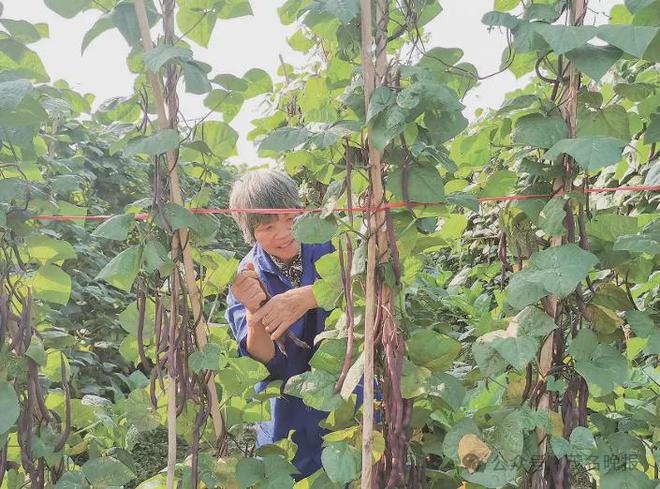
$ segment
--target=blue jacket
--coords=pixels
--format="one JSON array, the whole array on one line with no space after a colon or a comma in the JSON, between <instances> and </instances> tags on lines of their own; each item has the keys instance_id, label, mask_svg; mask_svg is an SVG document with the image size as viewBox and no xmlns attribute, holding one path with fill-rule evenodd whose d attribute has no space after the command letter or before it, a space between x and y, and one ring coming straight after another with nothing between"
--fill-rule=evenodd
<instances>
[{"instance_id":1,"label":"blue jacket","mask_svg":"<svg viewBox=\"0 0 660 489\"><path fill-rule=\"evenodd\" d=\"M328 432L319 427L319 422L325 419L328 413L306 406L300 398L284 394L280 397L270 399L271 407L271 421L257 423L257 446L275 442L280 439L288 437L290 430L295 430L292 439L299 448L292 462L300 472L302 477L309 476L321 467L322 436ZM279 379L285 382L291 377L310 370L309 362L317 348L313 346L315 336L324 330L324 322L329 313L318 308L309 311L289 328L297 337L310 345L311 349L305 349L298 346L285 336L286 356L275 346L275 356L265 365L271 375L256 386L257 393L263 390L270 381ZM251 251L244 257L239 266L239 271L243 270L248 262L252 262L270 297L291 290L293 286L259 244L255 244ZM239 353L244 356L250 356L246 348L247 334L246 312L244 306L236 300L230 291L228 298L228 306L226 317L239 346ZM303 275L300 286L310 285L320 278L315 268L316 261L324 255L335 251L330 242L318 245L302 244ZM358 407L362 401L362 387L356 389Z\"/></svg>"}]
</instances>

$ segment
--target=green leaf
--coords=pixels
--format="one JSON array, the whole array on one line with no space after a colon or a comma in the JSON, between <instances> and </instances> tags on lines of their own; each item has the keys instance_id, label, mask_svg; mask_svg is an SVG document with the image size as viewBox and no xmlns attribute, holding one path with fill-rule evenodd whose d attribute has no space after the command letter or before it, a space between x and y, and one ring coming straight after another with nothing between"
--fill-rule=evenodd
<instances>
[{"instance_id":1,"label":"green leaf","mask_svg":"<svg viewBox=\"0 0 660 489\"><path fill-rule=\"evenodd\" d=\"M657 0L625 0L625 5L628 10L634 14L641 10L645 9L647 7L651 6Z\"/></svg>"},{"instance_id":2,"label":"green leaf","mask_svg":"<svg viewBox=\"0 0 660 489\"><path fill-rule=\"evenodd\" d=\"M616 47L612 46L598 46L587 45L567 52L566 56L575 63L576 67L595 81L599 81L622 55L622 51Z\"/></svg>"},{"instance_id":3,"label":"green leaf","mask_svg":"<svg viewBox=\"0 0 660 489\"><path fill-rule=\"evenodd\" d=\"M261 481L265 477L263 462L260 460L253 458L241 458L236 465L236 477L242 488L248 488L254 486L256 483Z\"/></svg>"},{"instance_id":4,"label":"green leaf","mask_svg":"<svg viewBox=\"0 0 660 489\"><path fill-rule=\"evenodd\" d=\"M302 127L285 127L277 129L263 140L259 146L259 151L271 151L280 152L292 150L303 144L313 136L313 133Z\"/></svg>"},{"instance_id":5,"label":"green leaf","mask_svg":"<svg viewBox=\"0 0 660 489\"><path fill-rule=\"evenodd\" d=\"M443 200L444 196L444 181L435 167L431 166L411 165L408 169L408 189L407 196L410 202L438 202ZM403 168L397 167L388 175L387 186L387 190L393 193L397 200L405 200L403 189Z\"/></svg>"},{"instance_id":6,"label":"green leaf","mask_svg":"<svg viewBox=\"0 0 660 489\"><path fill-rule=\"evenodd\" d=\"M494 8L499 11L508 11L512 10L519 5L520 1L521 0L495 0L494 4Z\"/></svg>"},{"instance_id":7,"label":"green leaf","mask_svg":"<svg viewBox=\"0 0 660 489\"><path fill-rule=\"evenodd\" d=\"M184 228L188 228L192 230L198 229L199 223L196 215L194 214L188 209L172 202L168 202L163 206L162 211L163 216L173 231Z\"/></svg>"},{"instance_id":8,"label":"green leaf","mask_svg":"<svg viewBox=\"0 0 660 489\"><path fill-rule=\"evenodd\" d=\"M197 374L202 370L208 370L217 371L224 367L227 363L222 354L220 346L214 343L207 343L203 351L195 351L189 356L188 361L189 366L193 372Z\"/></svg>"},{"instance_id":9,"label":"green leaf","mask_svg":"<svg viewBox=\"0 0 660 489\"><path fill-rule=\"evenodd\" d=\"M129 334L133 336L137 336L138 323L139 317L138 312L137 301L133 301L119 314L117 318L121 327ZM143 339L146 341L152 337L154 332L155 312L155 303L150 300L146 300L145 307L145 316L143 328Z\"/></svg>"},{"instance_id":10,"label":"green leaf","mask_svg":"<svg viewBox=\"0 0 660 489\"><path fill-rule=\"evenodd\" d=\"M518 370L524 369L529 363L535 359L540 340L557 327L550 317L535 307L530 306L526 308L511 320L506 330L498 330L489 332L477 338L472 349L480 369L486 373L492 375L499 373L502 369L501 359ZM492 362L493 358L497 360Z\"/></svg>"},{"instance_id":11,"label":"green leaf","mask_svg":"<svg viewBox=\"0 0 660 489\"><path fill-rule=\"evenodd\" d=\"M650 480L646 473L631 467L630 469L620 471L616 470L612 470L602 475L600 479L600 489L652 489L656 486L654 481ZM628 463L628 466L632 461L632 456L631 459ZM621 464L626 463L622 461Z\"/></svg>"},{"instance_id":12,"label":"green leaf","mask_svg":"<svg viewBox=\"0 0 660 489\"><path fill-rule=\"evenodd\" d=\"M614 90L616 94L635 102L640 102L654 95L658 90L658 86L650 83L637 82L635 83L619 83L615 85Z\"/></svg>"},{"instance_id":13,"label":"green leaf","mask_svg":"<svg viewBox=\"0 0 660 489\"><path fill-rule=\"evenodd\" d=\"M431 330L424 329L415 331L406 342L406 347L409 357L416 365L425 367L429 369L433 372L443 372L450 369L460 352L461 348L460 342L448 336Z\"/></svg>"},{"instance_id":14,"label":"green leaf","mask_svg":"<svg viewBox=\"0 0 660 489\"><path fill-rule=\"evenodd\" d=\"M454 111L450 112L425 112L424 117L424 124L429 129L432 142L437 145L443 144L461 133L468 126L469 122L460 111Z\"/></svg>"},{"instance_id":15,"label":"green leaf","mask_svg":"<svg viewBox=\"0 0 660 489\"><path fill-rule=\"evenodd\" d=\"M644 144L649 145L660 141L660 114L652 114L650 122L646 130L644 137Z\"/></svg>"},{"instance_id":16,"label":"green leaf","mask_svg":"<svg viewBox=\"0 0 660 489\"><path fill-rule=\"evenodd\" d=\"M135 217L131 214L123 214L114 216L103 222L92 232L92 236L97 237L102 237L108 239L122 241L126 240L130 231L133 227L135 223Z\"/></svg>"},{"instance_id":17,"label":"green leaf","mask_svg":"<svg viewBox=\"0 0 660 489\"><path fill-rule=\"evenodd\" d=\"M481 438L481 432L473 419L468 417L464 417L455 423L447 433L443 441L442 451L446 457L457 463L460 462L458 454L458 446L461 439L467 434L473 434Z\"/></svg>"},{"instance_id":18,"label":"green leaf","mask_svg":"<svg viewBox=\"0 0 660 489\"><path fill-rule=\"evenodd\" d=\"M548 201L539 214L539 225L548 236L556 236L561 235L565 231L564 222L566 215L564 199L560 196L555 196L549 201Z\"/></svg>"},{"instance_id":19,"label":"green leaf","mask_svg":"<svg viewBox=\"0 0 660 489\"><path fill-rule=\"evenodd\" d=\"M140 432L148 432L160 427L160 414L153 408L149 394L143 389L139 389L131 392L125 402L124 406L127 422L132 425Z\"/></svg>"},{"instance_id":20,"label":"green leaf","mask_svg":"<svg viewBox=\"0 0 660 489\"><path fill-rule=\"evenodd\" d=\"M629 235L637 233L638 229L637 217L628 216L612 213L603 213L595 215L588 223L586 229L588 235L604 241L613 242L619 237L625 235Z\"/></svg>"},{"instance_id":21,"label":"green leaf","mask_svg":"<svg viewBox=\"0 0 660 489\"><path fill-rule=\"evenodd\" d=\"M203 64L193 61L188 61L181 64L185 82L186 92L196 94L204 94L210 91L212 87L207 77L207 70Z\"/></svg>"},{"instance_id":22,"label":"green leaf","mask_svg":"<svg viewBox=\"0 0 660 489\"><path fill-rule=\"evenodd\" d=\"M379 86L374 91L370 99L366 120L367 123L371 122L374 118L396 102L397 98L393 90L385 86Z\"/></svg>"},{"instance_id":23,"label":"green leaf","mask_svg":"<svg viewBox=\"0 0 660 489\"><path fill-rule=\"evenodd\" d=\"M545 24L537 25L536 31L541 34L554 51L556 55L560 55L572 50L582 47L599 32L597 28L593 26L566 26Z\"/></svg>"},{"instance_id":24,"label":"green leaf","mask_svg":"<svg viewBox=\"0 0 660 489\"><path fill-rule=\"evenodd\" d=\"M30 257L38 262L43 264L61 261L71 259L75 259L77 255L72 245L67 241L55 239L45 235L33 235L25 238L25 241Z\"/></svg>"},{"instance_id":25,"label":"green leaf","mask_svg":"<svg viewBox=\"0 0 660 489\"><path fill-rule=\"evenodd\" d=\"M573 157L584 170L591 172L607 166L611 165L620 161L623 149L627 143L623 140L610 137L594 136L596 137L582 137L574 139L563 139L559 141L548 150L543 156L544 159L553 160L563 153L567 154Z\"/></svg>"},{"instance_id":26,"label":"green leaf","mask_svg":"<svg viewBox=\"0 0 660 489\"><path fill-rule=\"evenodd\" d=\"M90 487L83 475L81 471L69 471L64 473L60 479L58 479L55 489L89 489Z\"/></svg>"},{"instance_id":27,"label":"green leaf","mask_svg":"<svg viewBox=\"0 0 660 489\"><path fill-rule=\"evenodd\" d=\"M5 381L0 381L0 436L11 429L18 418L20 411L19 401L13 386L9 383Z\"/></svg>"},{"instance_id":28,"label":"green leaf","mask_svg":"<svg viewBox=\"0 0 660 489\"><path fill-rule=\"evenodd\" d=\"M94 24L85 34L82 41L81 46L81 54L83 54L92 41L98 37L98 36L114 27L112 20L106 16L101 16Z\"/></svg>"},{"instance_id":29,"label":"green leaf","mask_svg":"<svg viewBox=\"0 0 660 489\"><path fill-rule=\"evenodd\" d=\"M33 280L33 289L35 298L41 299L45 301L64 305L68 302L71 291L71 277L58 266L51 264L45 264L38 269L35 274Z\"/></svg>"},{"instance_id":30,"label":"green leaf","mask_svg":"<svg viewBox=\"0 0 660 489\"><path fill-rule=\"evenodd\" d=\"M426 390L429 396L438 397L442 399L452 410L459 410L466 395L466 389L456 377L446 373L441 373L439 374L433 374L428 380Z\"/></svg>"},{"instance_id":31,"label":"green leaf","mask_svg":"<svg viewBox=\"0 0 660 489\"><path fill-rule=\"evenodd\" d=\"M629 119L629 115L625 109L619 105L611 105L604 108L593 111L585 111L580 113L577 128L577 137L594 136L607 136L624 140L630 139Z\"/></svg>"},{"instance_id":32,"label":"green leaf","mask_svg":"<svg viewBox=\"0 0 660 489\"><path fill-rule=\"evenodd\" d=\"M179 145L179 133L174 129L162 129L150 136L144 137L137 137L128 142L124 151L127 156L137 154L158 155L177 148Z\"/></svg>"},{"instance_id":33,"label":"green leaf","mask_svg":"<svg viewBox=\"0 0 660 489\"><path fill-rule=\"evenodd\" d=\"M182 61L186 61L191 60L193 55L191 49L172 45L162 44L157 46L148 52L144 52L142 55L143 62L150 71L157 74L163 66L173 60Z\"/></svg>"},{"instance_id":34,"label":"green leaf","mask_svg":"<svg viewBox=\"0 0 660 489\"><path fill-rule=\"evenodd\" d=\"M568 135L568 130L566 124L560 115L556 114L549 116L545 116L539 113L536 113L523 116L516 120L512 137L513 142L517 144L527 145L539 148L550 148L558 141L564 138Z\"/></svg>"},{"instance_id":35,"label":"green leaf","mask_svg":"<svg viewBox=\"0 0 660 489\"><path fill-rule=\"evenodd\" d=\"M178 2L179 8L177 11L176 18L177 25L181 32L185 33L185 37L206 48L210 40L218 16L210 9L196 8L197 0L181 0Z\"/></svg>"},{"instance_id":36,"label":"green leaf","mask_svg":"<svg viewBox=\"0 0 660 489\"><path fill-rule=\"evenodd\" d=\"M253 13L249 0L226 0L220 3L216 2L216 5L221 5L217 15L221 19L230 19L250 15L254 14Z\"/></svg>"},{"instance_id":37,"label":"green leaf","mask_svg":"<svg viewBox=\"0 0 660 489\"><path fill-rule=\"evenodd\" d=\"M512 275L507 289L509 293L509 302L513 307L520 308L534 304L543 297L553 294L563 298L572 293L580 282L586 278L588 271L599 261L594 255L571 243L537 252L532 255L526 268Z\"/></svg>"},{"instance_id":38,"label":"green leaf","mask_svg":"<svg viewBox=\"0 0 660 489\"><path fill-rule=\"evenodd\" d=\"M90 458L82 467L82 471L91 484L97 487L120 486L126 484L137 476L128 467L113 457L107 457Z\"/></svg>"},{"instance_id":39,"label":"green leaf","mask_svg":"<svg viewBox=\"0 0 660 489\"><path fill-rule=\"evenodd\" d=\"M614 346L599 343L596 335L591 329L582 329L568 347L567 351L575 360L575 368L589 383L599 387L604 395L612 391L616 385L621 385L629 378L627 361Z\"/></svg>"},{"instance_id":40,"label":"green leaf","mask_svg":"<svg viewBox=\"0 0 660 489\"><path fill-rule=\"evenodd\" d=\"M336 376L322 370L315 369L315 370L305 372L290 378L285 385L284 392L291 395L302 398L304 403L308 406L321 411L331 411L340 407L344 402L342 397L335 392L335 385L338 380Z\"/></svg>"},{"instance_id":41,"label":"green leaf","mask_svg":"<svg viewBox=\"0 0 660 489\"><path fill-rule=\"evenodd\" d=\"M514 16L508 13L501 12L495 11L491 11L484 14L481 20L482 23L489 26L496 26L505 27L511 29L516 27L520 22L520 20Z\"/></svg>"},{"instance_id":42,"label":"green leaf","mask_svg":"<svg viewBox=\"0 0 660 489\"><path fill-rule=\"evenodd\" d=\"M646 50L658 32L658 27L623 25L603 25L598 27L598 37L603 40L638 58L643 58Z\"/></svg>"},{"instance_id":43,"label":"green leaf","mask_svg":"<svg viewBox=\"0 0 660 489\"><path fill-rule=\"evenodd\" d=\"M87 8L92 1L93 0L44 0L45 5L50 9L59 15L66 18L72 18Z\"/></svg>"},{"instance_id":44,"label":"green leaf","mask_svg":"<svg viewBox=\"0 0 660 489\"><path fill-rule=\"evenodd\" d=\"M33 336L30 341L29 346L25 352L25 356L31 358L37 365L41 366L45 366L47 362L47 356L45 352L44 346L41 340L38 336Z\"/></svg>"},{"instance_id":45,"label":"green leaf","mask_svg":"<svg viewBox=\"0 0 660 489\"><path fill-rule=\"evenodd\" d=\"M220 74L213 77L213 82L219 84L224 88L229 91L236 91L243 92L247 90L250 84L247 81L232 74Z\"/></svg>"},{"instance_id":46,"label":"green leaf","mask_svg":"<svg viewBox=\"0 0 660 489\"><path fill-rule=\"evenodd\" d=\"M265 70L254 68L247 71L243 77L249 84L249 87L243 94L246 100L261 94L271 92L273 89L273 85L270 76Z\"/></svg>"},{"instance_id":47,"label":"green leaf","mask_svg":"<svg viewBox=\"0 0 660 489\"><path fill-rule=\"evenodd\" d=\"M48 24L33 24L24 20L14 20L4 18L6 19L0 19L0 23L13 38L22 43L27 44L36 42L43 38L47 38L49 34Z\"/></svg>"},{"instance_id":48,"label":"green leaf","mask_svg":"<svg viewBox=\"0 0 660 489\"><path fill-rule=\"evenodd\" d=\"M329 478L334 482L340 484L346 484L354 480L359 476L360 470L360 453L356 448L344 440L339 442L329 443L323 450L321 456L322 464Z\"/></svg>"},{"instance_id":49,"label":"green leaf","mask_svg":"<svg viewBox=\"0 0 660 489\"><path fill-rule=\"evenodd\" d=\"M293 226L292 233L295 239L303 243L323 243L328 241L333 237L337 230L337 224L333 216L322 219L318 214L312 213L308 213L296 219Z\"/></svg>"},{"instance_id":50,"label":"green leaf","mask_svg":"<svg viewBox=\"0 0 660 489\"><path fill-rule=\"evenodd\" d=\"M426 393L428 386L427 381L432 377L432 372L426 367L416 365L416 364L404 358L403 368L400 383L401 394L404 399L408 399L420 396Z\"/></svg>"},{"instance_id":51,"label":"green leaf","mask_svg":"<svg viewBox=\"0 0 660 489\"><path fill-rule=\"evenodd\" d=\"M141 38L140 30L138 20L135 11L135 7L132 0L120 0L108 15L112 22L126 40L128 44L132 46L137 44ZM153 26L159 18L158 14L155 10L152 1L145 1L145 5L149 26Z\"/></svg>"},{"instance_id":52,"label":"green leaf","mask_svg":"<svg viewBox=\"0 0 660 489\"><path fill-rule=\"evenodd\" d=\"M94 280L103 280L111 285L127 292L131 290L132 285L139 271L142 250L141 246L132 246L114 257L99 273Z\"/></svg>"},{"instance_id":53,"label":"green leaf","mask_svg":"<svg viewBox=\"0 0 660 489\"><path fill-rule=\"evenodd\" d=\"M316 0L309 10L328 13L336 17L344 24L348 24L359 14L360 8L359 0Z\"/></svg>"},{"instance_id":54,"label":"green leaf","mask_svg":"<svg viewBox=\"0 0 660 489\"><path fill-rule=\"evenodd\" d=\"M27 80L20 79L14 80L0 82L0 110L13 110L17 108L24 98L26 96L32 93L33 89L32 84Z\"/></svg>"},{"instance_id":55,"label":"green leaf","mask_svg":"<svg viewBox=\"0 0 660 489\"><path fill-rule=\"evenodd\" d=\"M626 311L626 320L637 336L644 338L651 335L655 329L655 325L650 317L645 312L632 310L630 311Z\"/></svg>"}]
</instances>

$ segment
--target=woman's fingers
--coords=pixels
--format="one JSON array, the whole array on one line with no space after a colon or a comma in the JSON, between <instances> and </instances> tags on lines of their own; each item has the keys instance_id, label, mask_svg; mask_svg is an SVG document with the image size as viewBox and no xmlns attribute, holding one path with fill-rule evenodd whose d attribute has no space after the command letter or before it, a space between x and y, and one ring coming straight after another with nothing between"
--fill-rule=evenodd
<instances>
[{"instance_id":1,"label":"woman's fingers","mask_svg":"<svg viewBox=\"0 0 660 489\"><path fill-rule=\"evenodd\" d=\"M277 325L277 326L274 331L270 334L272 340L275 341L281 337L287 330L290 325L286 322L282 322Z\"/></svg>"}]
</instances>

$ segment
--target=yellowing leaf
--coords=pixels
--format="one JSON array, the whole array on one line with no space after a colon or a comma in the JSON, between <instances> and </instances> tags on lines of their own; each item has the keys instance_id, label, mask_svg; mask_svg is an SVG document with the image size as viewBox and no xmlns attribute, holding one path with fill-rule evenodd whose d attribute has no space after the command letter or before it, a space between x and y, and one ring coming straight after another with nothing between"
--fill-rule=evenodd
<instances>
[{"instance_id":1,"label":"yellowing leaf","mask_svg":"<svg viewBox=\"0 0 660 489\"><path fill-rule=\"evenodd\" d=\"M467 468L470 473L474 473L482 463L487 462L491 454L491 449L477 436L471 433L465 435L460 439L458 447L458 455L463 465Z\"/></svg>"}]
</instances>

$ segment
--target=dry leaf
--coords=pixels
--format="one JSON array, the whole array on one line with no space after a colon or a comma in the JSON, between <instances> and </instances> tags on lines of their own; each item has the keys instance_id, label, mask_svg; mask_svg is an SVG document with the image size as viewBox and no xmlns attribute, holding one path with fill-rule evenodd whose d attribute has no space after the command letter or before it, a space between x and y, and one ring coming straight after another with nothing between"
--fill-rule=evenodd
<instances>
[{"instance_id":1,"label":"dry leaf","mask_svg":"<svg viewBox=\"0 0 660 489\"><path fill-rule=\"evenodd\" d=\"M480 438L473 434L465 434L460 440L458 446L458 455L463 465L467 468L470 473L474 473L482 463L486 462L490 456L491 450Z\"/></svg>"}]
</instances>

